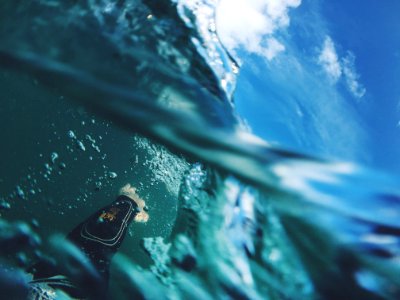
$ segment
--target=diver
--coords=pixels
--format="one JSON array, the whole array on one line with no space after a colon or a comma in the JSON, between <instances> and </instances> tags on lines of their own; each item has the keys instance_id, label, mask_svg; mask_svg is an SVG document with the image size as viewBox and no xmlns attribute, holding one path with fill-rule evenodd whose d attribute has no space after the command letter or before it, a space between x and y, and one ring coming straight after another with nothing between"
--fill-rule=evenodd
<instances>
[{"instance_id":1,"label":"diver","mask_svg":"<svg viewBox=\"0 0 400 300\"><path fill-rule=\"evenodd\" d=\"M132 221L139 222L147 222L149 218L145 201L136 193L136 189L129 184L120 189L119 194L115 201L99 210L77 226L67 235L66 239L77 247L85 256L94 268L95 272L95 276L86 280L86 282L80 282L80 285L90 285L83 288L76 285L76 280L71 280L64 274L60 274L60 268L56 268L47 261L43 260L32 266L28 271L33 274L33 279L30 283L30 291L28 299L58 299L57 291L61 291L74 299L85 299L90 298L105 299L108 285L110 263L113 256L117 251L121 245L129 225ZM96 296L88 294L87 290L94 290Z\"/></svg>"}]
</instances>

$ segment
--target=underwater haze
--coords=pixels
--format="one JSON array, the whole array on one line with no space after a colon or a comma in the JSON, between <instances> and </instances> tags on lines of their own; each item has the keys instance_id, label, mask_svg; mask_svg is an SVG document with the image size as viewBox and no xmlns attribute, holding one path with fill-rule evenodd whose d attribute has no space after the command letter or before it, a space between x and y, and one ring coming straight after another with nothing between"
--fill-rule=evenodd
<instances>
[{"instance_id":1,"label":"underwater haze","mask_svg":"<svg viewBox=\"0 0 400 300\"><path fill-rule=\"evenodd\" d=\"M112 202L123 185L130 183L147 203L149 222L130 224L121 248L112 260L109 287L105 299L385 299L400 299L400 172L399 107L400 35L399 4L393 0L382 3L365 2L290 0L164 0L64 0L4 1L0 2L0 138L0 299L32 299L31 266L40 260L49 260L92 299L99 299L91 264L63 237L92 213ZM46 287L47 292L36 299L74 299L62 289Z\"/></svg>"}]
</instances>

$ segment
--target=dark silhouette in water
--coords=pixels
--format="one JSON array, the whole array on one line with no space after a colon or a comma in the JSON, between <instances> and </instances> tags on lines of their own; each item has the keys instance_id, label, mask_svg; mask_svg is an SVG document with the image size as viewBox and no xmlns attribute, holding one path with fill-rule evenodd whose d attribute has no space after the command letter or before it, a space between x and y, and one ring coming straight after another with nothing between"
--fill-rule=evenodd
<instances>
[{"instance_id":1,"label":"dark silhouette in water","mask_svg":"<svg viewBox=\"0 0 400 300\"><path fill-rule=\"evenodd\" d=\"M100 209L73 229L67 236L67 243L61 247L71 247L70 253L76 261L66 260L64 266L56 266L51 261L41 260L28 270L34 275L30 290L30 300L40 295L44 299L56 299L56 291L60 290L75 298L105 299L107 292L111 259L120 247L125 237L128 226L133 220L137 222L147 222L149 217L146 212L145 202L136 193L135 188L127 184L121 189L118 197L110 204Z\"/></svg>"}]
</instances>

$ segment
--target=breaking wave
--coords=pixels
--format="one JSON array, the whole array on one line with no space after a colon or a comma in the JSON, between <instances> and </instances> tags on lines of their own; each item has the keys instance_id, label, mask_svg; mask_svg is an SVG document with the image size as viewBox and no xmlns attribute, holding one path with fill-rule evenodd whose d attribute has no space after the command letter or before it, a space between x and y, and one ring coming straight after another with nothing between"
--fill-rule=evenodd
<instances>
[{"instance_id":1,"label":"breaking wave","mask_svg":"<svg viewBox=\"0 0 400 300\"><path fill-rule=\"evenodd\" d=\"M60 262L76 260L82 274L90 275L90 269L66 243L55 234L72 227L101 202L93 199L109 198L126 180L136 186L149 204L150 223L136 229L132 228L124 247L114 260L110 290L111 299L283 299L396 299L400 296L399 267L400 204L399 179L348 163L327 161L271 146L250 134L235 110L234 91L239 67L220 42L213 22L217 1L210 0L161 2L96 0L74 1L39 0L27 2L3 1L0 5L0 62L6 107L2 112L8 127L13 121L10 116L31 105L35 124L49 125L49 130L34 135L39 140L53 140L41 148L44 167L28 162L23 175L2 174L0 243L2 256L0 278L0 289L13 297L22 297L28 290L29 275L21 271L36 258L45 256ZM16 139L13 145L34 152L27 139ZM29 130L28 119L16 120L23 130ZM43 116L43 112L50 112L50 122ZM3 152L4 159L12 154ZM9 182L6 178L20 178Z\"/></svg>"}]
</instances>

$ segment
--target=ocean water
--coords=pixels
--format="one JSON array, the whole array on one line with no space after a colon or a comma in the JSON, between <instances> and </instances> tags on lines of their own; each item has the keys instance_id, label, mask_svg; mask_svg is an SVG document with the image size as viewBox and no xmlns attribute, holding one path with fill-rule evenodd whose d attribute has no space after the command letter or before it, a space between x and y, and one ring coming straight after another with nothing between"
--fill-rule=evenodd
<instances>
[{"instance_id":1,"label":"ocean water","mask_svg":"<svg viewBox=\"0 0 400 300\"><path fill-rule=\"evenodd\" d=\"M85 274L85 267L60 237L97 209L111 202L124 184L131 183L148 204L150 219L146 224L132 224L121 249L113 260L108 299L400 299L399 237L400 233L400 179L349 163L333 162L274 147L252 135L236 111L234 93L239 67L220 42L214 24L216 0L180 1L126 1L96 0L74 1L38 0L33 1L1 1L0 6L0 84L1 98L0 239L1 251L0 290L7 299L25 299L30 276L25 269L43 255L65 265L70 258L79 262L78 274Z\"/></svg>"}]
</instances>

